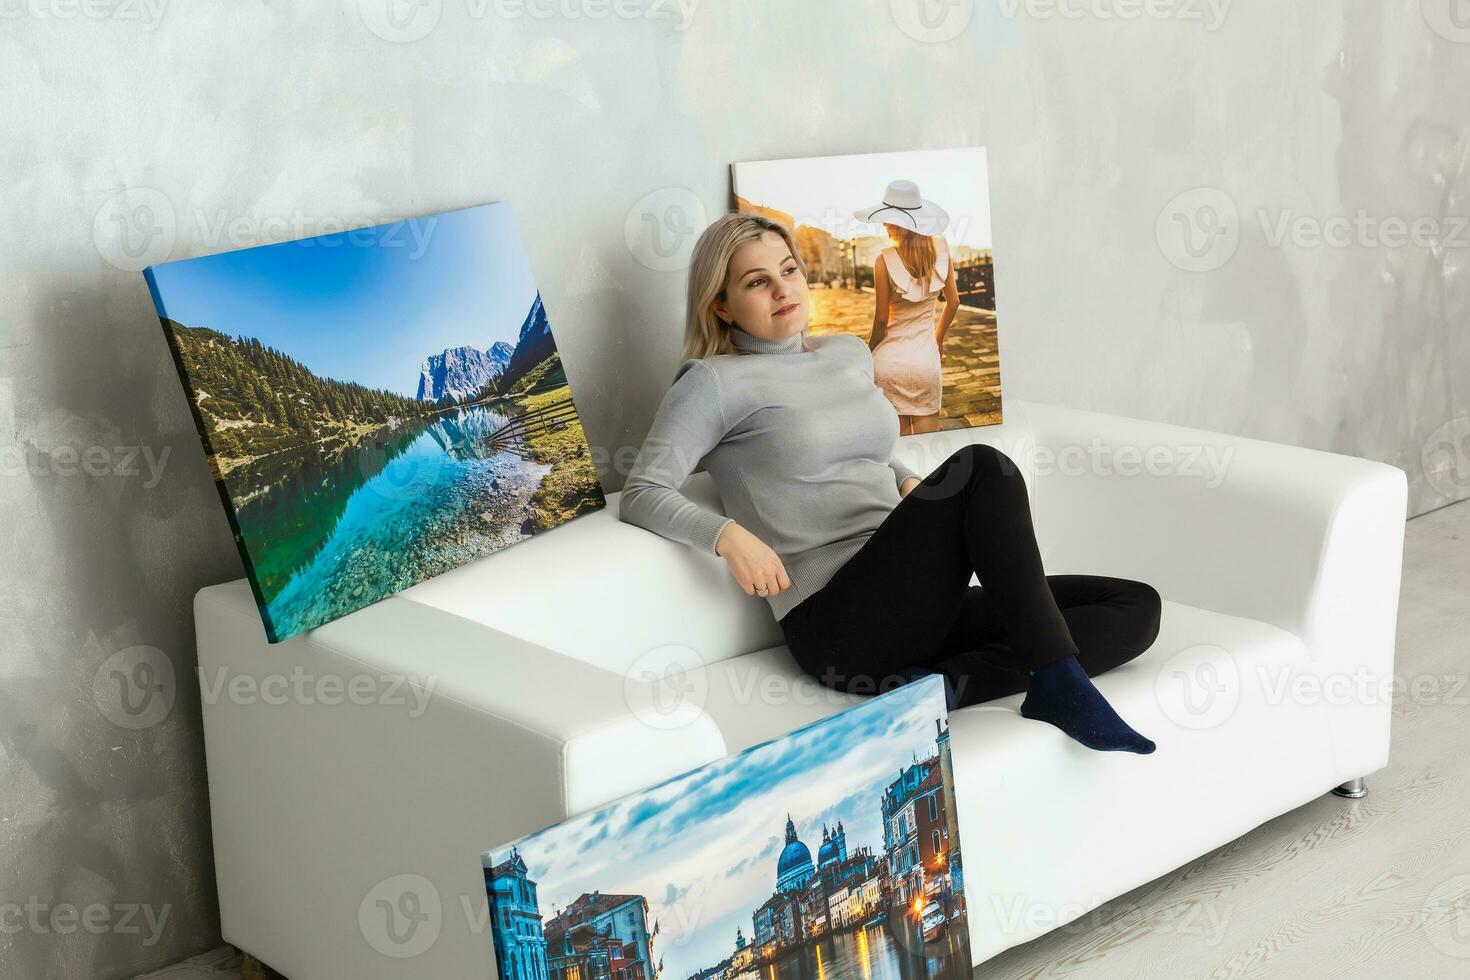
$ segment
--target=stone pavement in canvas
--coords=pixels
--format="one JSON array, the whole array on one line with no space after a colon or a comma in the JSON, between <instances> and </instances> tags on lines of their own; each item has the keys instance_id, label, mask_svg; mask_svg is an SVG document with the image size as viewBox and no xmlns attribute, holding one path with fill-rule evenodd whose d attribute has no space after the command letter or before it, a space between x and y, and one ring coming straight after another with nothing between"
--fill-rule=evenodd
<instances>
[{"instance_id":1,"label":"stone pavement in canvas","mask_svg":"<svg viewBox=\"0 0 1470 980\"><path fill-rule=\"evenodd\" d=\"M989 425L1001 422L1001 386L996 313L962 305L946 337L943 355L943 399L940 429ZM809 332L814 335L842 332L854 334L867 341L871 334L874 294L867 290L813 288L810 292Z\"/></svg>"}]
</instances>

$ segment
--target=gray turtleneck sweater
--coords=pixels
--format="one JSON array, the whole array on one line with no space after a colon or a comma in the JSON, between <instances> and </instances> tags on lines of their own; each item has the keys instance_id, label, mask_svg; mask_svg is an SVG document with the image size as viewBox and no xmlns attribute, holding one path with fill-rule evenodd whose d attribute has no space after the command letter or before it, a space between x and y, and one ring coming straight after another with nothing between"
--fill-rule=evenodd
<instances>
[{"instance_id":1,"label":"gray turtleneck sweater","mask_svg":"<svg viewBox=\"0 0 1470 980\"><path fill-rule=\"evenodd\" d=\"M842 334L808 337L805 351L801 335L770 341L731 327L732 342L742 353L687 360L678 368L625 483L620 502L620 518L713 555L720 531L733 519L772 548L782 560L793 587L767 599L778 621L802 600L821 589L899 503L901 482L917 474L892 457L899 429L896 412L874 380L869 346L857 336ZM692 502L679 491L700 464L713 477L728 517Z\"/></svg>"}]
</instances>

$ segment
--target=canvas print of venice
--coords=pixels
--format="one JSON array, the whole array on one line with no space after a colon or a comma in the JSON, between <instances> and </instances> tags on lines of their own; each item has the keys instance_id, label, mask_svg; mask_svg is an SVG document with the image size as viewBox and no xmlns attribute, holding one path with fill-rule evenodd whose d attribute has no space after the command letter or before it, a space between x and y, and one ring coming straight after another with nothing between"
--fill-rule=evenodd
<instances>
[{"instance_id":1,"label":"canvas print of venice","mask_svg":"<svg viewBox=\"0 0 1470 980\"><path fill-rule=\"evenodd\" d=\"M152 266L145 274L260 608L269 642L278 642L606 504L543 305L508 206L495 204L308 239Z\"/></svg>"},{"instance_id":2,"label":"canvas print of venice","mask_svg":"<svg viewBox=\"0 0 1470 980\"><path fill-rule=\"evenodd\" d=\"M971 967L961 851L953 799L948 726L942 684L934 675L886 693L776 741L768 742L489 852L482 857L500 980L969 980Z\"/></svg>"},{"instance_id":3,"label":"canvas print of venice","mask_svg":"<svg viewBox=\"0 0 1470 980\"><path fill-rule=\"evenodd\" d=\"M809 334L852 333L872 347L875 379L900 416L900 434L997 424L1002 421L1001 377L986 149L977 147L735 163L731 171L737 210L765 214L792 229L809 277Z\"/></svg>"}]
</instances>

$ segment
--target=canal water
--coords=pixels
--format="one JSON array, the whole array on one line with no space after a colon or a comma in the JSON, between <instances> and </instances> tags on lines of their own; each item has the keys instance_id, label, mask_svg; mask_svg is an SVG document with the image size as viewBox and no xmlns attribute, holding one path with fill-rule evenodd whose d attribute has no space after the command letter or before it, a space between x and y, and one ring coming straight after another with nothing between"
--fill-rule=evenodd
<instances>
[{"instance_id":1,"label":"canal water","mask_svg":"<svg viewBox=\"0 0 1470 980\"><path fill-rule=\"evenodd\" d=\"M969 980L971 973L965 918L957 917L949 922L943 934L927 944L923 943L914 927L905 925L905 920L892 920L825 937L816 943L801 947L784 958L742 975L741 980L910 980L948 979Z\"/></svg>"}]
</instances>

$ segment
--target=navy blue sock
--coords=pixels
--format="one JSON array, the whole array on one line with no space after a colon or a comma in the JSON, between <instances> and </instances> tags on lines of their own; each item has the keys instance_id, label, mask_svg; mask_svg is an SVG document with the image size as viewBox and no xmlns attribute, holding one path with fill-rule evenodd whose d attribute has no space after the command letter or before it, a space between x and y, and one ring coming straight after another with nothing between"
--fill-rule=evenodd
<instances>
[{"instance_id":1,"label":"navy blue sock","mask_svg":"<svg viewBox=\"0 0 1470 980\"><path fill-rule=\"evenodd\" d=\"M1147 755L1156 749L1155 743L1133 730L1117 713L1097 689L1074 656L1030 671L1028 691L1019 711L1026 718L1051 723L1088 748L1100 751L1127 751Z\"/></svg>"}]
</instances>

